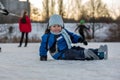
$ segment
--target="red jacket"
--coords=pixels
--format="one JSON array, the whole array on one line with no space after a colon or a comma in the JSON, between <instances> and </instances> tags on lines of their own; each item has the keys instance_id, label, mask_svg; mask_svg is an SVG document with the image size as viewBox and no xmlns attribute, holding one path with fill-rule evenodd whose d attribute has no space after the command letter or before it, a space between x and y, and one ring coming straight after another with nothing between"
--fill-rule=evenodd
<instances>
[{"instance_id":1,"label":"red jacket","mask_svg":"<svg viewBox=\"0 0 120 80\"><path fill-rule=\"evenodd\" d=\"M31 32L31 24L30 20L28 16L26 16L26 23L22 23L21 20L22 18L19 19L19 28L20 32Z\"/></svg>"}]
</instances>

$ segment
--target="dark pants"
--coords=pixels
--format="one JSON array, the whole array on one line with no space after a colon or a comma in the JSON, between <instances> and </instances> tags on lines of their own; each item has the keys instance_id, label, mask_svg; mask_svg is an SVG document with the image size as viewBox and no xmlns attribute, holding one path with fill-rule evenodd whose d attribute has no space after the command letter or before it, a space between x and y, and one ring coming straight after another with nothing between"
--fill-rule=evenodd
<instances>
[{"instance_id":1,"label":"dark pants","mask_svg":"<svg viewBox=\"0 0 120 80\"><path fill-rule=\"evenodd\" d=\"M23 42L24 34L26 38L25 41L25 48L27 46L28 40L28 33L22 32L21 37L20 43L19 46L20 48Z\"/></svg>"},{"instance_id":2,"label":"dark pants","mask_svg":"<svg viewBox=\"0 0 120 80\"><path fill-rule=\"evenodd\" d=\"M85 60L84 49L85 48L76 47L72 47L74 48L69 49L64 52L65 56L65 60Z\"/></svg>"},{"instance_id":3,"label":"dark pants","mask_svg":"<svg viewBox=\"0 0 120 80\"><path fill-rule=\"evenodd\" d=\"M72 47L72 48L65 51L64 54L65 56L65 60L94 60L94 57L89 58L85 58L85 56L84 52L85 48L79 47ZM88 49L91 50L97 57L98 50L99 49ZM88 52L88 54L89 54L89 53Z\"/></svg>"},{"instance_id":4,"label":"dark pants","mask_svg":"<svg viewBox=\"0 0 120 80\"><path fill-rule=\"evenodd\" d=\"M0 53L1 51L1 46L0 48Z\"/></svg>"},{"instance_id":5,"label":"dark pants","mask_svg":"<svg viewBox=\"0 0 120 80\"><path fill-rule=\"evenodd\" d=\"M83 31L79 30L79 34L81 35L84 40L85 40L85 36Z\"/></svg>"}]
</instances>

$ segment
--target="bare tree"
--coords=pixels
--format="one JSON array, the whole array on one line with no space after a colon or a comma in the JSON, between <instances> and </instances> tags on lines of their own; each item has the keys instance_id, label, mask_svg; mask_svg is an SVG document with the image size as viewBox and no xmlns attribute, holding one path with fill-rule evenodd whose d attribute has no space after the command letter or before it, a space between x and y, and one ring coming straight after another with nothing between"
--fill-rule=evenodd
<instances>
[{"instance_id":1,"label":"bare tree","mask_svg":"<svg viewBox=\"0 0 120 80\"><path fill-rule=\"evenodd\" d=\"M46 0L46 12L47 14L46 15L48 20L49 16L49 0Z\"/></svg>"},{"instance_id":2,"label":"bare tree","mask_svg":"<svg viewBox=\"0 0 120 80\"><path fill-rule=\"evenodd\" d=\"M38 8L34 7L32 7L31 12L31 19L34 21L35 18L35 21L39 21L40 19L39 20L40 14L40 12Z\"/></svg>"},{"instance_id":3,"label":"bare tree","mask_svg":"<svg viewBox=\"0 0 120 80\"><path fill-rule=\"evenodd\" d=\"M49 0L51 1L50 4L50 9L49 14L50 12L49 16L50 15L54 14L55 10L54 7L55 9L55 1L53 0Z\"/></svg>"},{"instance_id":4,"label":"bare tree","mask_svg":"<svg viewBox=\"0 0 120 80\"><path fill-rule=\"evenodd\" d=\"M87 4L86 8L87 12L90 17L90 21L93 23L92 28L93 31L92 38L94 38L95 28L95 22L96 18L107 16L109 16L108 9L106 8L106 4L105 4L100 0L90 0Z\"/></svg>"},{"instance_id":5,"label":"bare tree","mask_svg":"<svg viewBox=\"0 0 120 80\"><path fill-rule=\"evenodd\" d=\"M78 15L79 19L83 16L84 12L84 8L81 3L82 0L75 0L76 2L76 10L78 11Z\"/></svg>"},{"instance_id":6,"label":"bare tree","mask_svg":"<svg viewBox=\"0 0 120 80\"><path fill-rule=\"evenodd\" d=\"M48 20L49 16L49 0L44 0L42 1L43 7L43 13L45 13L41 16L43 16L45 20Z\"/></svg>"},{"instance_id":7,"label":"bare tree","mask_svg":"<svg viewBox=\"0 0 120 80\"><path fill-rule=\"evenodd\" d=\"M63 5L63 0L59 0L58 4L59 2L59 10L58 10L60 15L63 16L64 11L62 10L64 10Z\"/></svg>"}]
</instances>

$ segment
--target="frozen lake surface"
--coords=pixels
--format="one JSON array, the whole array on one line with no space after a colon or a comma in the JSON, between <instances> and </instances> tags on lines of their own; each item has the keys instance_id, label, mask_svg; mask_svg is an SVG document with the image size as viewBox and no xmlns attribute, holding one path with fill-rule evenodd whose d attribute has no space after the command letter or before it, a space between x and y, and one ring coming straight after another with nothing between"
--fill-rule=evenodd
<instances>
[{"instance_id":1,"label":"frozen lake surface","mask_svg":"<svg viewBox=\"0 0 120 80\"><path fill-rule=\"evenodd\" d=\"M49 54L48 55L48 61L39 61L39 48L40 44L38 43L32 43L28 44L28 47L17 47L18 45L18 43L0 43L0 47L2 47L2 52L0 52L0 80L119 80L120 78L120 43L89 43L89 45L88 46L80 45L86 48L97 48L102 44L107 44L108 46L109 51L109 56L108 60L102 60L84 61L71 61L57 60L53 60Z\"/></svg>"}]
</instances>

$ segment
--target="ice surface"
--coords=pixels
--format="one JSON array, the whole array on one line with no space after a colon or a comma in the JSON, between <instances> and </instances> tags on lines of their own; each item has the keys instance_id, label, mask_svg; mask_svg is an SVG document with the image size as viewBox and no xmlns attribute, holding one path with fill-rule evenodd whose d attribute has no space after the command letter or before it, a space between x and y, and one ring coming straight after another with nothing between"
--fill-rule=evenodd
<instances>
[{"instance_id":1,"label":"ice surface","mask_svg":"<svg viewBox=\"0 0 120 80\"><path fill-rule=\"evenodd\" d=\"M89 43L88 47L81 44L77 44L75 45L80 45L86 48L97 48L101 45L107 44L108 46L109 52L108 50L109 56L108 60L103 60L85 61L71 61L57 60L53 60L49 54L48 55L48 61L39 61L39 49L40 43L32 43L28 44L28 47L17 47L18 45L18 43L0 43L0 47L2 47L2 52L0 52L0 80L119 80L120 78L120 47L120 43Z\"/></svg>"}]
</instances>

